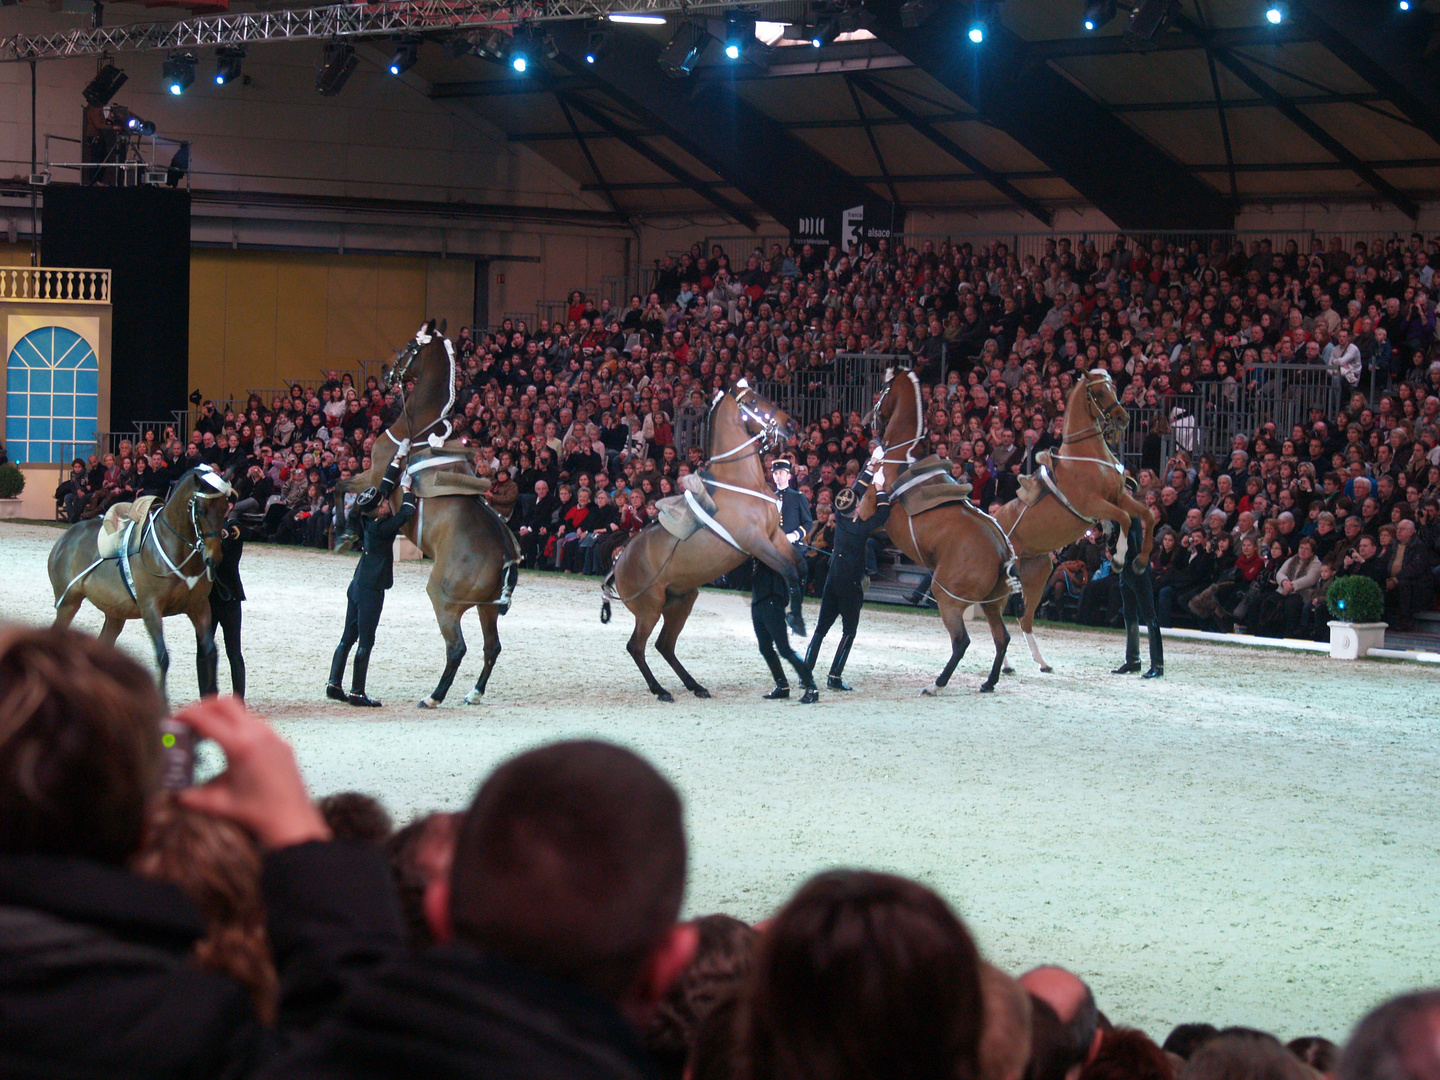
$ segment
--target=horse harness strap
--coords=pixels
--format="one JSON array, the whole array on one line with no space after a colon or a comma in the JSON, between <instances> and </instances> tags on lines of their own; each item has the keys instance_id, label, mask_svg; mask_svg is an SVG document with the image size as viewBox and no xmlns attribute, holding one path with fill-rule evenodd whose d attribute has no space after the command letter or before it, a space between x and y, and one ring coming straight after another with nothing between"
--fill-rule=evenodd
<instances>
[{"instance_id":1,"label":"horse harness strap","mask_svg":"<svg viewBox=\"0 0 1440 1080\"><path fill-rule=\"evenodd\" d=\"M753 489L725 483L714 478L707 473L702 477L708 488L718 488L746 495L768 501L778 509L781 505L780 499L767 493L758 491Z\"/></svg>"},{"instance_id":2,"label":"horse harness strap","mask_svg":"<svg viewBox=\"0 0 1440 1080\"><path fill-rule=\"evenodd\" d=\"M684 494L685 503L703 524L731 546L742 552L745 550L716 518L706 511L692 491L686 490ZM731 490L747 490L737 488ZM722 485L728 488L730 485Z\"/></svg>"},{"instance_id":3,"label":"horse harness strap","mask_svg":"<svg viewBox=\"0 0 1440 1080\"><path fill-rule=\"evenodd\" d=\"M1042 464L1035 475L1042 485L1041 499L1047 494L1054 497L1073 516L1091 526L1100 524L1099 520L1084 515L1079 512L1060 488L1049 468Z\"/></svg>"}]
</instances>

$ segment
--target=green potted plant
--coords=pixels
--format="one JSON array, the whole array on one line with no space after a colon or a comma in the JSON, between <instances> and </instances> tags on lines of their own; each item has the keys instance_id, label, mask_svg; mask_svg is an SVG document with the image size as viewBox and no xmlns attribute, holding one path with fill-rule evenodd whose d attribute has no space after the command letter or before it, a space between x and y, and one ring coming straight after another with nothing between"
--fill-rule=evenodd
<instances>
[{"instance_id":1,"label":"green potted plant","mask_svg":"<svg viewBox=\"0 0 1440 1080\"><path fill-rule=\"evenodd\" d=\"M18 466L13 463L0 464L0 519L21 517L22 501L19 497L25 486L25 476Z\"/></svg>"},{"instance_id":2,"label":"green potted plant","mask_svg":"<svg viewBox=\"0 0 1440 1080\"><path fill-rule=\"evenodd\" d=\"M1384 598L1379 586L1369 577L1351 575L1336 579L1326 594L1327 607L1332 618L1329 624L1331 635L1331 657L1341 659L1356 659L1366 656L1371 649L1383 646L1387 624L1383 622Z\"/></svg>"}]
</instances>

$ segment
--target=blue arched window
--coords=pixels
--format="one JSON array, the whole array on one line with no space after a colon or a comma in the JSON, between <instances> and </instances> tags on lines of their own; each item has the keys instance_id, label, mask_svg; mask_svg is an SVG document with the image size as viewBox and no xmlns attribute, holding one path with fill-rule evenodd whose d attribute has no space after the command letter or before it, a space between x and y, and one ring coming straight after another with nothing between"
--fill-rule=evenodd
<instances>
[{"instance_id":1,"label":"blue arched window","mask_svg":"<svg viewBox=\"0 0 1440 1080\"><path fill-rule=\"evenodd\" d=\"M74 331L60 327L47 327L30 332L12 349L7 363L6 428L7 453L13 462L60 462L72 456L85 456L96 436L98 409L98 358L88 342Z\"/></svg>"}]
</instances>

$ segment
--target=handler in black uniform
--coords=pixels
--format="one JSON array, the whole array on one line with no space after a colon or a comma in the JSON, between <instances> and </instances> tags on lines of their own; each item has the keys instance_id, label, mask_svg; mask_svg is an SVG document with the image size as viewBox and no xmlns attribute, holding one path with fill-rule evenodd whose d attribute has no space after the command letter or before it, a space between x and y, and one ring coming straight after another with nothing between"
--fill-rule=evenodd
<instances>
[{"instance_id":1,"label":"handler in black uniform","mask_svg":"<svg viewBox=\"0 0 1440 1080\"><path fill-rule=\"evenodd\" d=\"M1122 608L1126 629L1126 657L1124 663L1111 674L1129 674L1141 671L1139 659L1139 620L1143 619L1147 625L1150 660L1150 667L1142 677L1148 679L1163 676L1164 663L1162 638L1156 614L1153 584L1154 573L1149 564L1140 562L1138 556L1143 540L1143 523L1139 516L1134 516L1127 537L1127 549L1120 581Z\"/></svg>"},{"instance_id":2,"label":"handler in black uniform","mask_svg":"<svg viewBox=\"0 0 1440 1080\"><path fill-rule=\"evenodd\" d=\"M795 652L786 633L785 612L790 590L784 577L757 559L752 562L752 621L760 651L767 663L775 680L775 688L763 697L768 700L789 698L790 688L780 661L781 655L794 667L804 692L800 703L807 704L817 701L819 696L809 667Z\"/></svg>"},{"instance_id":3,"label":"handler in black uniform","mask_svg":"<svg viewBox=\"0 0 1440 1080\"><path fill-rule=\"evenodd\" d=\"M810 505L804 494L791 487L792 465L788 458L780 457L772 463L772 475L781 505L781 527L793 550L798 568L798 581L790 588L789 599L790 613L788 623L790 630L798 636L804 637L803 598L806 579L806 558L805 537L814 520Z\"/></svg>"},{"instance_id":4,"label":"handler in black uniform","mask_svg":"<svg viewBox=\"0 0 1440 1080\"><path fill-rule=\"evenodd\" d=\"M241 700L245 697L246 668L241 649L242 602L246 599L238 568L243 552L243 541L238 518L228 516L221 530L221 559L214 570L209 600L212 623L217 634L223 631L227 656L230 668L233 695Z\"/></svg>"},{"instance_id":5,"label":"handler in black uniform","mask_svg":"<svg viewBox=\"0 0 1440 1080\"><path fill-rule=\"evenodd\" d=\"M888 495L883 490L883 473L874 480L877 493L876 512L867 520L859 519L859 507L871 484L874 465L883 455L883 448L878 447L854 485L836 494L835 535L817 623L805 659L806 667L813 671L824 639L838 614L842 621L842 637L827 677L827 689L848 692L851 688L842 681L843 671L856 635L864 594L862 580L865 572L868 538L887 523L889 509Z\"/></svg>"},{"instance_id":6,"label":"handler in black uniform","mask_svg":"<svg viewBox=\"0 0 1440 1080\"><path fill-rule=\"evenodd\" d=\"M374 516L360 518L362 553L347 592L348 605L342 638L334 654L326 696L334 700L347 701L354 706L377 707L382 703L367 696L365 690L370 654L384 602L385 591L393 585L393 543L401 529L416 513L417 505L407 477L402 483L404 493L401 509L394 513L388 500L380 504ZM350 651L358 639L350 693L346 696L341 684Z\"/></svg>"}]
</instances>

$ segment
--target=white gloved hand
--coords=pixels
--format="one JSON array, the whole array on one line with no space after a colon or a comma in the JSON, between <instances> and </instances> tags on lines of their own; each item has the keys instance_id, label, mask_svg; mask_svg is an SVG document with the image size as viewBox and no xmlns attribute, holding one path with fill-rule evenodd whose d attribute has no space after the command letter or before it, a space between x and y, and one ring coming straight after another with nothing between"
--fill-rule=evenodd
<instances>
[{"instance_id":1,"label":"white gloved hand","mask_svg":"<svg viewBox=\"0 0 1440 1080\"><path fill-rule=\"evenodd\" d=\"M883 446L877 443L870 454L869 461L872 466L878 464L883 458L885 454L885 450Z\"/></svg>"}]
</instances>

